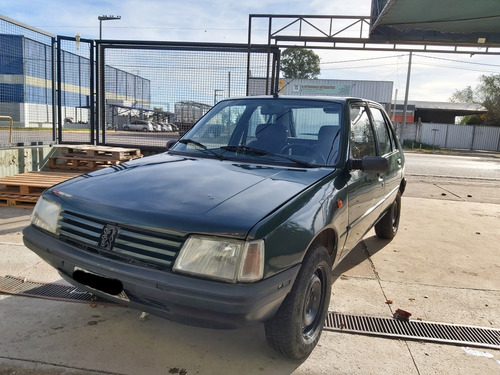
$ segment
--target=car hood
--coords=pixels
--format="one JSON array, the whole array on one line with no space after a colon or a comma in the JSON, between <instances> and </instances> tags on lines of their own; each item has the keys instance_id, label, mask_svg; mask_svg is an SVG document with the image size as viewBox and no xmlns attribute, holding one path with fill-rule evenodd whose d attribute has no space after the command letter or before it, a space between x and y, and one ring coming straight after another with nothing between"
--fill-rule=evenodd
<instances>
[{"instance_id":1,"label":"car hood","mask_svg":"<svg viewBox=\"0 0 500 375\"><path fill-rule=\"evenodd\" d=\"M78 209L114 222L168 228L180 231L229 234L243 236L259 221L306 188L323 177L332 172L332 168L297 168L241 163L225 160L221 161L207 158L190 158L163 153L158 155L135 160L87 174L53 187L52 191L68 204L74 204Z\"/></svg>"}]
</instances>

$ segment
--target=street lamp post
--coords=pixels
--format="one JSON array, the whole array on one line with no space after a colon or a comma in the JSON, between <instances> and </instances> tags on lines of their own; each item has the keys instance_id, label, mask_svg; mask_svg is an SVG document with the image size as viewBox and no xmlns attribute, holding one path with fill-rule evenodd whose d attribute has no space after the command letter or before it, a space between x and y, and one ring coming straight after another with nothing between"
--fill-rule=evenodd
<instances>
[{"instance_id":1,"label":"street lamp post","mask_svg":"<svg viewBox=\"0 0 500 375\"><path fill-rule=\"evenodd\" d=\"M101 15L103 16L98 16L98 19L100 23L99 36L100 41L102 38L102 21L111 20L120 20L121 18L121 16L115 16L109 15L111 16Z\"/></svg>"}]
</instances>

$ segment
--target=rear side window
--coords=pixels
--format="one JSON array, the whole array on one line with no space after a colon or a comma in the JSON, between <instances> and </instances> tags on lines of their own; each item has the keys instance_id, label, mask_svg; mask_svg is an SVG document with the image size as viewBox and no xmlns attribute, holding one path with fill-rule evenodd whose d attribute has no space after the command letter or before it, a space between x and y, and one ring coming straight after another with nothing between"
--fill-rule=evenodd
<instances>
[{"instance_id":1,"label":"rear side window","mask_svg":"<svg viewBox=\"0 0 500 375\"><path fill-rule=\"evenodd\" d=\"M350 120L351 124L350 145L352 156L354 158L359 159L365 156L376 156L375 139L366 106L351 105L350 109Z\"/></svg>"},{"instance_id":2,"label":"rear side window","mask_svg":"<svg viewBox=\"0 0 500 375\"><path fill-rule=\"evenodd\" d=\"M370 109L373 117L379 152L381 156L385 155L391 152L394 149L392 137L390 136L390 132L384 116L382 112L379 108L375 108L371 107Z\"/></svg>"}]
</instances>

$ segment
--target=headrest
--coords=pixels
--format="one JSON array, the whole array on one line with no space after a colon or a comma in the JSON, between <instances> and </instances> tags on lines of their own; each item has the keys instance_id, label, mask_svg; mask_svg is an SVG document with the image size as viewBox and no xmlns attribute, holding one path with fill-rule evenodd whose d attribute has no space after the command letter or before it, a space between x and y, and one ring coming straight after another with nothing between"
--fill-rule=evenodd
<instances>
[{"instance_id":1,"label":"headrest","mask_svg":"<svg viewBox=\"0 0 500 375\"><path fill-rule=\"evenodd\" d=\"M259 140L267 139L282 140L286 139L287 135L286 130L283 126L275 123L268 124L259 124L256 128L256 138Z\"/></svg>"},{"instance_id":2,"label":"headrest","mask_svg":"<svg viewBox=\"0 0 500 375\"><path fill-rule=\"evenodd\" d=\"M339 129L339 127L337 126L330 125L326 125L321 127L318 133L318 140L328 140L332 141L336 133Z\"/></svg>"}]
</instances>

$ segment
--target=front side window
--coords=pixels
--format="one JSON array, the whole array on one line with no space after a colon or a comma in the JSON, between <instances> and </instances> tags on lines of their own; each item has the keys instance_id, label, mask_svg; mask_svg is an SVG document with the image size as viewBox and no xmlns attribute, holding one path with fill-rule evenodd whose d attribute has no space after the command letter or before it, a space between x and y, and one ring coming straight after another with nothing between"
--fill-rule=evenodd
<instances>
[{"instance_id":1,"label":"front side window","mask_svg":"<svg viewBox=\"0 0 500 375\"><path fill-rule=\"evenodd\" d=\"M352 157L359 160L365 156L376 156L375 140L372 128L366 107L362 105L352 105L350 108L350 121L351 125L350 140L350 145Z\"/></svg>"},{"instance_id":2,"label":"front side window","mask_svg":"<svg viewBox=\"0 0 500 375\"><path fill-rule=\"evenodd\" d=\"M382 156L387 154L391 152L393 148L392 141L386 120L382 112L379 108L375 108L371 107L370 109L373 117L375 130L377 137L377 141L380 155Z\"/></svg>"}]
</instances>

